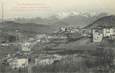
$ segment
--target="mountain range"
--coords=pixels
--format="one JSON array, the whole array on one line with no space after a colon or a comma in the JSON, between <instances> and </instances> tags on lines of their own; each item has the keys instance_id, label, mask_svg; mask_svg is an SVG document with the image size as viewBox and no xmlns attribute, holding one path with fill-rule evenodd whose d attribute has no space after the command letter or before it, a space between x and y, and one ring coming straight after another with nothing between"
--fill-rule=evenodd
<instances>
[{"instance_id":1,"label":"mountain range","mask_svg":"<svg viewBox=\"0 0 115 73\"><path fill-rule=\"evenodd\" d=\"M20 30L25 32L34 33L51 33L56 31L60 28L58 27L67 26L73 26L78 27L76 26L85 27L95 27L93 26L97 27L101 25L110 24L114 24L115 20L115 16L114 15L110 16L109 17L107 13L101 13L101 14L90 16L92 15L86 14L71 14L73 15L69 14L68 16L62 18L62 17L60 18L56 16L52 16L47 18L39 18L41 17L33 18L21 18L20 20L20 18L12 20L13 21L5 21L2 23L0 23L0 29L6 31L13 31Z\"/></svg>"},{"instance_id":2,"label":"mountain range","mask_svg":"<svg viewBox=\"0 0 115 73\"><path fill-rule=\"evenodd\" d=\"M94 15L87 13L82 14L78 14L74 12L70 13L63 13L65 12L58 14L57 15L53 15L47 18L42 18L38 17L34 18L18 18L14 20L15 22L22 23L34 23L39 24L50 25L58 27L62 26L66 26L70 25L83 27L88 25L92 23L96 20L100 18L109 15L106 13L102 13L95 15Z\"/></svg>"}]
</instances>

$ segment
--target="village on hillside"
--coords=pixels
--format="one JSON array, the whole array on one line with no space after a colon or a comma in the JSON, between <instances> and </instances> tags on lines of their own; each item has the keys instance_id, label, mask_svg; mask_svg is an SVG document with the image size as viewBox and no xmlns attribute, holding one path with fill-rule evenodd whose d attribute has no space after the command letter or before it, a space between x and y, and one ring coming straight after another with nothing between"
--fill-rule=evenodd
<instances>
[{"instance_id":1,"label":"village on hillside","mask_svg":"<svg viewBox=\"0 0 115 73\"><path fill-rule=\"evenodd\" d=\"M115 0L0 0L0 73L115 73L115 4L114 6Z\"/></svg>"},{"instance_id":2,"label":"village on hillside","mask_svg":"<svg viewBox=\"0 0 115 73\"><path fill-rule=\"evenodd\" d=\"M115 70L111 68L110 72L108 72L110 67L115 65L114 57L112 52L113 48L111 49L105 49L105 48L102 43L105 40L109 40L114 41L115 39L115 28L113 27L103 27L85 28L76 27L68 26L64 26L66 27L61 27L56 31L52 33L48 34L49 33L44 33L36 34L35 36L27 38L18 30L15 31L16 35L15 40L15 42L10 42L10 41L7 36L7 39L2 39L1 42L0 46L4 48L12 46L12 48L16 47L14 53L8 53L3 56L0 60L1 65L0 70L3 73L9 73L6 71L10 70L11 72L12 73L18 73L16 72L25 73L29 73L46 72L51 71L55 68L56 73L58 70L61 71L67 71L66 67L68 63L69 67L68 70L73 72L76 71L75 69L81 73L86 68L87 73L92 72L90 73L95 73L94 70L101 72L106 72L110 73L114 71ZM78 42L78 43L82 42L82 44L86 38L86 40L88 39L90 43L91 44L85 44L90 46L94 45L96 46L95 50L92 51L90 47L85 47L89 49L82 50L78 49L75 49L71 50L60 48L62 49L56 49L53 47L58 47L59 45L66 44L73 42ZM79 67L74 69L71 69L78 66L83 66L83 70ZM62 66L62 69L58 67ZM103 71L106 69L108 71ZM82 47L84 44L83 45L80 44ZM87 69L88 64L89 66ZM75 66L73 65L74 63L75 65ZM71 53L73 54L68 54ZM102 65L100 64L103 63ZM76 45L78 45L77 43ZM83 39L83 42L82 41ZM101 51L98 51L99 50ZM100 56L101 55L103 56ZM104 60L106 61L103 61Z\"/></svg>"}]
</instances>

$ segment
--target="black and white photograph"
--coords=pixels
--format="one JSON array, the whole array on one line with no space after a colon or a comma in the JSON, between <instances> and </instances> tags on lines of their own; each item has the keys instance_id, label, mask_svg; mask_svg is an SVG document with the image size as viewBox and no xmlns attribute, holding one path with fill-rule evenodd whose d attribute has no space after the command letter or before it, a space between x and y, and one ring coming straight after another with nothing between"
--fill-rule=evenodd
<instances>
[{"instance_id":1,"label":"black and white photograph","mask_svg":"<svg viewBox=\"0 0 115 73\"><path fill-rule=\"evenodd\" d=\"M115 73L115 4L115 0L0 0L0 73Z\"/></svg>"}]
</instances>

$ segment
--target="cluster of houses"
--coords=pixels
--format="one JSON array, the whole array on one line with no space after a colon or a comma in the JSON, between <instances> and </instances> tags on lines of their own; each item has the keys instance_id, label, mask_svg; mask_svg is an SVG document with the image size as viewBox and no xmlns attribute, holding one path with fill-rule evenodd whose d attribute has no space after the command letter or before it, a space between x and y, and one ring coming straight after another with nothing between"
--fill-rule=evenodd
<instances>
[{"instance_id":1,"label":"cluster of houses","mask_svg":"<svg viewBox=\"0 0 115 73\"><path fill-rule=\"evenodd\" d=\"M28 59L26 58L10 58L12 59L8 59L9 66L13 69L15 69L24 68L28 66Z\"/></svg>"},{"instance_id":2,"label":"cluster of houses","mask_svg":"<svg viewBox=\"0 0 115 73\"><path fill-rule=\"evenodd\" d=\"M8 65L9 66L11 67L9 68L16 69L23 68L27 67L29 63L28 62L28 58L24 57L15 56L17 55L15 54L9 54L5 56L2 60L3 63Z\"/></svg>"},{"instance_id":3,"label":"cluster of houses","mask_svg":"<svg viewBox=\"0 0 115 73\"><path fill-rule=\"evenodd\" d=\"M30 66L30 61L29 57L27 57L20 55L21 56L16 56L16 54L8 54L4 59L6 63L7 63L10 68L15 69L28 68L29 64ZM53 55L42 54L38 55L38 56L31 59L31 61L32 59L31 64L34 64L31 66L38 66L36 65L43 66L50 65L56 63L54 62L59 62L63 57L59 55L55 54Z\"/></svg>"},{"instance_id":4,"label":"cluster of houses","mask_svg":"<svg viewBox=\"0 0 115 73\"><path fill-rule=\"evenodd\" d=\"M100 27L96 27L89 29L85 28L81 28L69 27L62 27L60 28L60 32L65 32L74 33L74 35L76 31L77 32L81 34L81 36L88 37L90 37L91 38L93 42L100 42L105 38L107 38L113 40L115 39L115 27L106 27L100 26L102 27L98 26ZM77 37L77 36L76 35L76 37Z\"/></svg>"},{"instance_id":5,"label":"cluster of houses","mask_svg":"<svg viewBox=\"0 0 115 73\"><path fill-rule=\"evenodd\" d=\"M111 27L106 27L104 28L100 27L96 27L98 28L93 28L92 31L93 42L100 42L105 38L111 39L111 40L115 39L115 28Z\"/></svg>"},{"instance_id":6,"label":"cluster of houses","mask_svg":"<svg viewBox=\"0 0 115 73\"><path fill-rule=\"evenodd\" d=\"M47 39L58 38L60 37L56 37L51 35L42 34L38 34L40 35L35 36L35 38L32 38L27 41L25 41L22 43L20 43L20 47L18 47L18 51L14 54L9 54L5 57L7 61L6 61L12 69L14 69L25 68L29 66L29 56L28 56L30 52L31 54L32 50L33 49L31 49L33 45L34 45L39 42L43 42L41 43L45 42L49 42L49 40ZM54 54L56 55L40 55L40 56L33 59L32 59L34 63L32 64L37 65L47 65L52 64L56 61L58 61L62 59L62 57L58 55ZM63 36L62 38L64 38Z\"/></svg>"},{"instance_id":7,"label":"cluster of houses","mask_svg":"<svg viewBox=\"0 0 115 73\"><path fill-rule=\"evenodd\" d=\"M56 54L52 55L47 55L43 54L45 55L42 54L40 58L40 55L39 57L35 59L35 64L38 65L49 65L59 61L64 57L61 56Z\"/></svg>"},{"instance_id":8,"label":"cluster of houses","mask_svg":"<svg viewBox=\"0 0 115 73\"><path fill-rule=\"evenodd\" d=\"M73 33L81 31L80 30L80 28L78 27L66 26L68 27L61 27L58 32L66 32Z\"/></svg>"},{"instance_id":9,"label":"cluster of houses","mask_svg":"<svg viewBox=\"0 0 115 73\"><path fill-rule=\"evenodd\" d=\"M76 28L68 27L66 28L62 27L59 32L68 32L76 34L75 33L75 32L79 32L79 33L83 35L81 36L87 36L92 35L92 38L93 42L100 42L105 38L114 39L115 37L115 28L111 27L101 28L103 27L97 27L90 30L88 29L84 29ZM26 42L21 44L21 51L23 51L29 53L31 52L31 46L39 42L49 42L49 39L55 39L59 38L63 39L68 37L61 36L53 35L39 34L41 35L38 35L34 38L36 39L29 39L34 42ZM26 57L19 57L17 56L13 57L10 55L7 56L7 61L12 69L21 68L23 68L28 67L29 63L29 59L26 55ZM62 56L58 55L54 54L56 55L42 55L38 57L34 58L34 65L47 65L52 64L57 61L60 61L62 58Z\"/></svg>"}]
</instances>

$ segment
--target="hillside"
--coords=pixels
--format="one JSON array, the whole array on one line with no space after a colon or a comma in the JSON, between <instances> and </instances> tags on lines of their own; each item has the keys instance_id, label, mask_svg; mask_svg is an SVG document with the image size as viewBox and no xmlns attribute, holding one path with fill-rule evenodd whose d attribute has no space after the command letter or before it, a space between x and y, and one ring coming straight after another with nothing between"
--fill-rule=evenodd
<instances>
[{"instance_id":1,"label":"hillside","mask_svg":"<svg viewBox=\"0 0 115 73\"><path fill-rule=\"evenodd\" d=\"M89 28L102 27L115 27L115 16L113 15L109 16L105 16L101 18L98 19L91 24L85 27L85 28Z\"/></svg>"},{"instance_id":2,"label":"hillside","mask_svg":"<svg viewBox=\"0 0 115 73\"><path fill-rule=\"evenodd\" d=\"M12 31L19 30L24 32L37 33L48 33L52 32L53 28L50 27L52 26L40 24L30 23L20 23L12 21L5 21L7 22L2 23L4 24L0 23L0 29L4 31Z\"/></svg>"}]
</instances>

